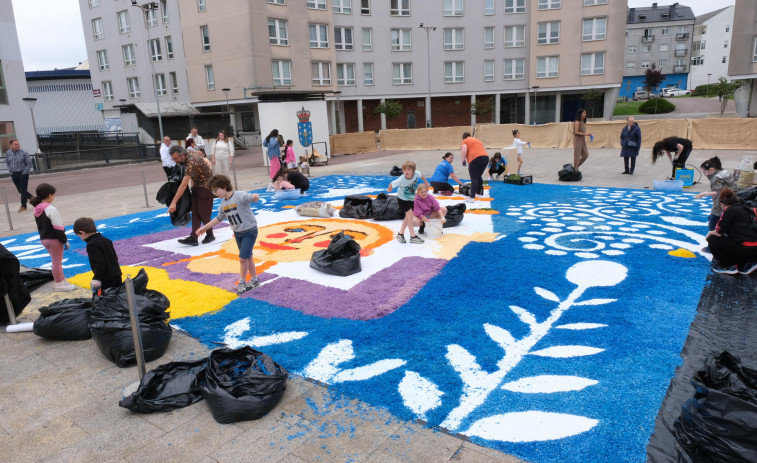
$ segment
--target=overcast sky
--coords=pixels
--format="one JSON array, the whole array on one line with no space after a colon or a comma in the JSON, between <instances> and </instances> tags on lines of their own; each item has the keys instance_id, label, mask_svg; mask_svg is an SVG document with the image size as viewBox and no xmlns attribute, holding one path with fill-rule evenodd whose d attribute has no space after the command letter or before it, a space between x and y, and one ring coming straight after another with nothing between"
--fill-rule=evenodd
<instances>
[{"instance_id":1,"label":"overcast sky","mask_svg":"<svg viewBox=\"0 0 757 463\"><path fill-rule=\"evenodd\" d=\"M87 58L81 19L79 12L79 2L75 0L12 0L25 71L48 70L74 67ZM691 7L695 15L700 15L734 3L734 0L680 0L679 4ZM628 0L629 7L651 6L652 0ZM668 5L674 2L657 1L658 5ZM619 0L609 0L614 2Z\"/></svg>"}]
</instances>

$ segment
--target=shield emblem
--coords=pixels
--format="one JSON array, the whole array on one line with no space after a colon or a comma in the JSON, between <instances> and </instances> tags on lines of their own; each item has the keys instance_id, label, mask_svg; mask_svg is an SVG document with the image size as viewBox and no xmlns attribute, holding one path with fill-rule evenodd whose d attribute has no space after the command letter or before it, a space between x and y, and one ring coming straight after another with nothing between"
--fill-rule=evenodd
<instances>
[{"instance_id":1,"label":"shield emblem","mask_svg":"<svg viewBox=\"0 0 757 463\"><path fill-rule=\"evenodd\" d=\"M312 133L312 129L311 122L300 122L297 124L298 130L299 142L303 147L307 147L311 145L313 140Z\"/></svg>"}]
</instances>

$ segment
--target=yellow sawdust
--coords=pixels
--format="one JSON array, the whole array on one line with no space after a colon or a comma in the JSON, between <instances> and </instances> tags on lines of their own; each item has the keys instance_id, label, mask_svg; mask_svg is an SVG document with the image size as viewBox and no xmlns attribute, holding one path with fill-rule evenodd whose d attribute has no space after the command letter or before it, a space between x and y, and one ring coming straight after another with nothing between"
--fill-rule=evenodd
<instances>
[{"instance_id":1,"label":"yellow sawdust","mask_svg":"<svg viewBox=\"0 0 757 463\"><path fill-rule=\"evenodd\" d=\"M461 249L470 242L493 242L499 234L495 233L476 232L471 235L464 235L445 232L442 236L434 241L441 246L435 246L433 251L435 256L443 259L450 260L458 255Z\"/></svg>"},{"instance_id":2,"label":"yellow sawdust","mask_svg":"<svg viewBox=\"0 0 757 463\"><path fill-rule=\"evenodd\" d=\"M690 258L696 258L697 256L692 252L688 250L681 248L677 248L679 249L673 250L668 252L668 254L675 257Z\"/></svg>"}]
</instances>

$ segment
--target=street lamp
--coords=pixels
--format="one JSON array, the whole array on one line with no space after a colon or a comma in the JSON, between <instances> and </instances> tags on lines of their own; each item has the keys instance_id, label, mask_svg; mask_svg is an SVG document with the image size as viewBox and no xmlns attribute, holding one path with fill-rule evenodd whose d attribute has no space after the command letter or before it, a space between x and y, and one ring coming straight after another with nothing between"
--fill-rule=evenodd
<instances>
[{"instance_id":1,"label":"street lamp","mask_svg":"<svg viewBox=\"0 0 757 463\"><path fill-rule=\"evenodd\" d=\"M149 15L149 11L157 11L159 7L158 3L154 2L148 3L141 5L138 4L137 0L132 0L132 6L139 8L143 11L148 38L148 58L151 64L152 80L154 91L157 111L161 144L164 136L161 112L159 100L158 89L156 83L156 74L152 57L152 41L150 31L150 27L148 23Z\"/></svg>"},{"instance_id":2,"label":"street lamp","mask_svg":"<svg viewBox=\"0 0 757 463\"><path fill-rule=\"evenodd\" d=\"M534 101L533 106L531 111L532 113L532 125L535 125L536 123L535 119L536 107L537 92L540 87L540 86L536 85L538 86L533 86L532 88L534 95Z\"/></svg>"},{"instance_id":3,"label":"street lamp","mask_svg":"<svg viewBox=\"0 0 757 463\"><path fill-rule=\"evenodd\" d=\"M707 74L708 78L707 85L711 84L710 83L710 81L711 73L709 73Z\"/></svg>"},{"instance_id":4,"label":"street lamp","mask_svg":"<svg viewBox=\"0 0 757 463\"><path fill-rule=\"evenodd\" d=\"M222 92L225 94L226 104L227 113L229 114L230 122L230 123L233 129L233 121L231 117L229 102L228 95L231 89L229 88L221 88Z\"/></svg>"},{"instance_id":5,"label":"street lamp","mask_svg":"<svg viewBox=\"0 0 757 463\"><path fill-rule=\"evenodd\" d=\"M428 95L426 107L426 128L432 128L431 113L431 91L430 84L431 86L430 59L430 32L436 30L436 27L432 26L426 26L422 23L420 23L419 28L424 29L427 35L427 85Z\"/></svg>"},{"instance_id":6,"label":"street lamp","mask_svg":"<svg viewBox=\"0 0 757 463\"><path fill-rule=\"evenodd\" d=\"M39 146L37 134L36 129L36 124L33 109L37 101L36 98L27 97L22 99L27 105L29 107L32 119L33 127L35 138L35 144L37 148L36 153L39 153Z\"/></svg>"}]
</instances>

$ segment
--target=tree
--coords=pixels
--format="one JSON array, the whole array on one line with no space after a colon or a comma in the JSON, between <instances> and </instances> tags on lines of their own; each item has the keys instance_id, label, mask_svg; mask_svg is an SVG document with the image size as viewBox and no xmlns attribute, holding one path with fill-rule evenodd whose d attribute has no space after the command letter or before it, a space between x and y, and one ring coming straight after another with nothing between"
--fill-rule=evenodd
<instances>
[{"instance_id":1,"label":"tree","mask_svg":"<svg viewBox=\"0 0 757 463\"><path fill-rule=\"evenodd\" d=\"M490 114L494 108L494 101L492 97L481 100L477 100L476 102L471 104L471 114L478 115L476 116Z\"/></svg>"},{"instance_id":2,"label":"tree","mask_svg":"<svg viewBox=\"0 0 757 463\"><path fill-rule=\"evenodd\" d=\"M383 114L389 119L387 122L387 127L390 127L390 120L399 116L403 112L403 107L401 103L397 100L386 100L375 107L374 112L376 114Z\"/></svg>"},{"instance_id":3,"label":"tree","mask_svg":"<svg viewBox=\"0 0 757 463\"><path fill-rule=\"evenodd\" d=\"M596 89L589 89L585 94L580 97L581 100L585 101L590 117L593 118L594 116L595 107L597 106L597 102L604 97L604 93Z\"/></svg>"},{"instance_id":4,"label":"tree","mask_svg":"<svg viewBox=\"0 0 757 463\"><path fill-rule=\"evenodd\" d=\"M727 107L728 99L732 97L735 91L739 89L743 84L743 82L739 80L735 80L730 82L729 83L725 77L720 77L717 84L714 84L714 89L716 94L717 94L721 104L721 109L720 114L722 115Z\"/></svg>"},{"instance_id":5,"label":"tree","mask_svg":"<svg viewBox=\"0 0 757 463\"><path fill-rule=\"evenodd\" d=\"M654 62L645 72L645 76L643 81L644 85L644 89L651 93L649 94L657 93L658 89L666 77L661 70L657 69L656 65Z\"/></svg>"}]
</instances>

